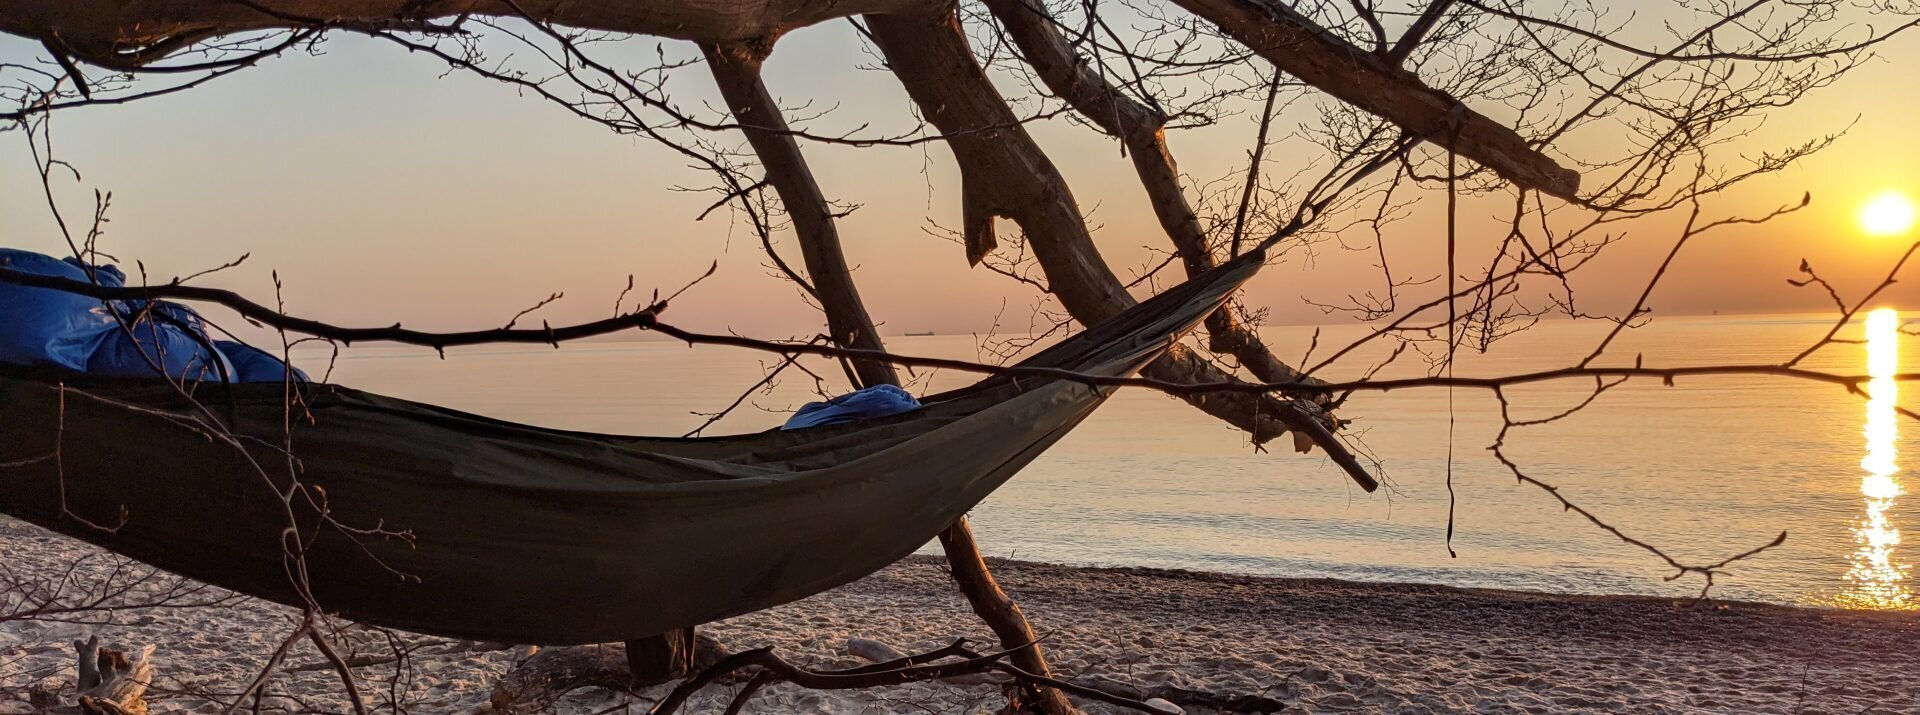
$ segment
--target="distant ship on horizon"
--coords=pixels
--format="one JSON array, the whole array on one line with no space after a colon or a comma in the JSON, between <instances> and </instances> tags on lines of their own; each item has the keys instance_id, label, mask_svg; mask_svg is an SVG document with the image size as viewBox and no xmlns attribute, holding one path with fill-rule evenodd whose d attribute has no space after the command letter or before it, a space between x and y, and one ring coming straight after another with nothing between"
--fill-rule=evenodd
<instances>
[{"instance_id":1,"label":"distant ship on horizon","mask_svg":"<svg viewBox=\"0 0 1920 715\"><path fill-rule=\"evenodd\" d=\"M936 335L936 333L931 331L924 332L906 332L904 335L908 337L923 337Z\"/></svg>"}]
</instances>

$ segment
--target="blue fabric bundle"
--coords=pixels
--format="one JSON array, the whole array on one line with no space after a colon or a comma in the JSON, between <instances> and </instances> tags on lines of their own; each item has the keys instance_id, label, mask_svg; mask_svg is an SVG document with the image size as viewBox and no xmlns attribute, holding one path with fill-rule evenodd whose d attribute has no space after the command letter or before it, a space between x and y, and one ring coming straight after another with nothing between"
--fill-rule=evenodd
<instances>
[{"instance_id":1,"label":"blue fabric bundle","mask_svg":"<svg viewBox=\"0 0 1920 715\"><path fill-rule=\"evenodd\" d=\"M825 402L812 402L801 407L783 426L783 430L847 423L899 414L919 409L922 404L905 390L893 385L878 385L836 397Z\"/></svg>"},{"instance_id":2,"label":"blue fabric bundle","mask_svg":"<svg viewBox=\"0 0 1920 715\"><path fill-rule=\"evenodd\" d=\"M285 378L285 364L268 353L237 342L209 340L201 316L185 306L162 301L103 301L70 292L0 282L0 364L50 366L94 375L148 378L162 372L171 378L195 380L279 381ZM0 247L0 266L16 271L116 287L125 286L125 275L113 265L94 266L92 278L82 262ZM295 370L296 379L305 380L305 375Z\"/></svg>"}]
</instances>

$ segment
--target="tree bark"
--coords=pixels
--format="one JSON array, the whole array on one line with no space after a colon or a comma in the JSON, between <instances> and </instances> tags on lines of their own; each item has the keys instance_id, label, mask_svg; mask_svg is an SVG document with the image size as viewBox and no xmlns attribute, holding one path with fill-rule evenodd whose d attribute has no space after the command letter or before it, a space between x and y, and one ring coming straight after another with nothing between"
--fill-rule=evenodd
<instances>
[{"instance_id":1,"label":"tree bark","mask_svg":"<svg viewBox=\"0 0 1920 715\"><path fill-rule=\"evenodd\" d=\"M711 71L738 124L749 127L745 132L766 173L766 178L780 198L797 235L806 269L827 319L830 337L841 347L874 350L884 350L876 328L857 291L847 263L830 205L810 170L775 101L759 77L763 55L748 46L701 45ZM883 361L855 360L852 366L863 386L900 383L894 366Z\"/></svg>"},{"instance_id":2,"label":"tree bark","mask_svg":"<svg viewBox=\"0 0 1920 715\"><path fill-rule=\"evenodd\" d=\"M608 0L314 0L276 0L253 2L226 0L12 0L0 4L0 31L32 38L106 66L149 48L180 48L184 41L259 30L330 25L336 26L405 29L409 24L468 15L518 17L521 10L535 19L578 28L720 43L756 43L768 46L786 31L848 16L931 6L932 0ZM165 55L164 51L138 59L143 62Z\"/></svg>"},{"instance_id":3,"label":"tree bark","mask_svg":"<svg viewBox=\"0 0 1920 715\"><path fill-rule=\"evenodd\" d=\"M1137 304L1097 251L1067 183L995 89L975 59L955 13L897 14L867 17L867 25L894 75L899 78L924 117L944 134L962 173L962 206L969 260L976 262L993 248L993 218L1009 217L1023 229L1053 291L1070 314L1083 324L1093 324ZM1248 432L1256 443L1265 443L1293 429L1318 437L1315 442L1333 442L1326 426L1299 406L1273 396L1238 393L1213 393L1183 397L1192 405ZM1217 382L1237 379L1178 343L1167 354L1142 370L1146 376L1177 382ZM1330 453L1363 489L1377 489L1377 482L1349 455Z\"/></svg>"},{"instance_id":4,"label":"tree bark","mask_svg":"<svg viewBox=\"0 0 1920 715\"><path fill-rule=\"evenodd\" d=\"M290 27L409 28L426 21L472 14L515 17L523 13L535 20L589 29L766 48L792 29L846 16L895 14L936 17L952 8L943 0L542 0L277 0L267 3L202 0L23 0L0 5L0 31L35 39L60 52L109 67L123 68L152 62L197 41L243 32ZM1391 61L1350 44L1282 4L1244 0L1174 0L1184 8L1214 24L1294 77L1424 138L1447 147L1517 183L1564 199L1575 197L1580 175L1557 164L1505 125L1470 110ZM969 236L990 239L990 224L977 220L965 223ZM990 214L992 205L969 202L968 216L979 219Z\"/></svg>"},{"instance_id":5,"label":"tree bark","mask_svg":"<svg viewBox=\"0 0 1920 715\"><path fill-rule=\"evenodd\" d=\"M988 0L984 2L1049 90L1106 133L1123 142L1159 223L1170 238L1190 278L1219 265L1207 236L1187 197L1164 130L1167 118L1154 109L1131 98L1097 72L1071 46L1045 8L1032 0ZM1262 382L1280 382L1301 379L1302 375L1275 356L1252 329L1244 324L1225 306L1205 320L1212 351L1232 355Z\"/></svg>"},{"instance_id":6,"label":"tree bark","mask_svg":"<svg viewBox=\"0 0 1920 715\"><path fill-rule=\"evenodd\" d=\"M1243 0L1173 0L1176 4L1211 22L1286 73L1360 109L1391 122L1426 141L1446 147L1521 186L1568 200L1576 198L1581 178L1578 172L1559 165L1506 125L1471 110L1446 93L1425 85L1416 75L1375 54L1349 44L1281 3Z\"/></svg>"},{"instance_id":7,"label":"tree bark","mask_svg":"<svg viewBox=\"0 0 1920 715\"><path fill-rule=\"evenodd\" d=\"M736 121L741 125L791 219L801 246L804 265L825 310L834 339L852 347L884 350L884 345L862 303L843 254L832 211L791 134L776 103L761 78L760 69L764 56L753 46L701 46L716 81ZM974 610L1008 647L1033 644L1038 638L1023 614L992 577L973 537L968 521L964 516L939 535L957 585ZM1077 712L1062 693L1055 690L1022 685L1016 707L1023 711L1063 715ZM854 360L854 369L866 385L900 384L892 365L879 360ZM1014 664L1026 671L1045 676L1052 674L1041 649L1035 644L1012 657Z\"/></svg>"},{"instance_id":8,"label":"tree bark","mask_svg":"<svg viewBox=\"0 0 1920 715\"><path fill-rule=\"evenodd\" d=\"M97 636L92 636L86 641L72 641L76 653L78 676L76 682L78 712L84 715L146 715L149 711L144 695L153 679L153 654L156 646L148 645L130 658L126 652L105 647Z\"/></svg>"},{"instance_id":9,"label":"tree bark","mask_svg":"<svg viewBox=\"0 0 1920 715\"><path fill-rule=\"evenodd\" d=\"M695 669L696 657L696 639L695 628L689 627L664 634L628 641L624 644L628 669L635 682L641 686L662 683L687 676Z\"/></svg>"},{"instance_id":10,"label":"tree bark","mask_svg":"<svg viewBox=\"0 0 1920 715\"><path fill-rule=\"evenodd\" d=\"M948 561L950 573L975 614L991 627L1003 648L1028 647L1011 658L1014 665L1030 673L1047 677L1054 675L1038 642L1038 636L1017 604L1000 586L987 565L972 532L969 519L964 516L938 536ZM1023 686L1023 702L1014 703L1020 710L1053 714L1078 712L1060 691Z\"/></svg>"}]
</instances>

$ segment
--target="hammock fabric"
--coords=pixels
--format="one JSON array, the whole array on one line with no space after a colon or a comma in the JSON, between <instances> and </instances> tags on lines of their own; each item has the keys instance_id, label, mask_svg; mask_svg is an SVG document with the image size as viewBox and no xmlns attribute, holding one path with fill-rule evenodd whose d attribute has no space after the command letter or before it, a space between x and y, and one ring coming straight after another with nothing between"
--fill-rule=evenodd
<instances>
[{"instance_id":1,"label":"hammock fabric","mask_svg":"<svg viewBox=\"0 0 1920 715\"><path fill-rule=\"evenodd\" d=\"M910 554L989 495L1092 412L1111 391L1068 380L998 375L965 389L927 397L922 410L851 424L696 439L613 436L530 427L331 385L201 384L194 404L163 380L103 378L0 369L0 511L174 572L252 596L299 606L298 578L327 611L375 625L459 638L558 645L635 639L783 604L856 580ZM1101 375L1128 375L1159 356L1260 267L1260 255L1251 254L1164 292L1021 363ZM325 493L321 504L302 496L288 506L276 494L292 471ZM307 551L302 574L281 549L291 515ZM410 532L411 541L349 531L375 528ZM246 448L236 447L211 426L222 423ZM305 408L285 409L295 391Z\"/></svg>"}]
</instances>

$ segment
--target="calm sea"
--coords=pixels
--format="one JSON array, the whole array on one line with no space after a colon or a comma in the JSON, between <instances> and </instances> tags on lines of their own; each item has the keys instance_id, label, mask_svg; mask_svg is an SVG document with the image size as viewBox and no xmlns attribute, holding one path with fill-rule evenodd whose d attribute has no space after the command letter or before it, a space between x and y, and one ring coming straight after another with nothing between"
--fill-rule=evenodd
<instances>
[{"instance_id":1,"label":"calm sea","mask_svg":"<svg viewBox=\"0 0 1920 715\"><path fill-rule=\"evenodd\" d=\"M1354 396L1342 414L1384 467L1390 487L1362 493L1320 456L1255 450L1242 435L1167 396L1128 389L973 512L976 529L989 555L1072 564L1152 566L1272 575L1414 582L1579 593L1689 594L1701 587L1697 575L1671 582L1663 562L1562 510L1546 492L1516 482L1486 451L1499 424L1497 403L1485 391L1426 389ZM1710 377L1663 384L1629 381L1573 417L1510 434L1510 453L1532 473L1626 532L1690 563L1711 563L1788 533L1785 545L1730 568L1714 591L1718 596L1786 603L1827 603L1859 586L1847 577L1862 546L1869 499L1862 494L1868 401L1834 386L1770 378ZM763 377L770 355L659 341L524 348L491 347L451 351L444 360L425 350L370 347L345 350L332 375L336 382L522 422L593 431L677 435L692 429ZM1651 365L1778 362L1815 340L1832 322L1821 316L1664 318L1625 334L1599 364L1630 364L1638 353ZM1591 347L1604 325L1549 321L1458 363L1459 375L1496 375L1564 366ZM769 391L757 392L708 434L766 429L813 396L814 379L791 370ZM1570 381L1512 391L1516 420L1556 414L1585 398L1592 382ZM891 337L889 348L912 355L980 358L975 336ZM1805 366L1849 373L1867 371L1865 345L1834 345L1808 360ZM1306 352L1315 327L1269 328L1269 342L1289 356ZM1871 536L1920 525L1897 499L1883 497L1876 507L1887 523ZM973 376L949 372L918 375L913 390L925 392L966 384ZM1362 334L1354 325L1320 329L1320 356ZM1386 353L1384 345L1363 351L1330 377L1352 376ZM1449 500L1445 479L1451 444L1455 523L1451 557L1445 538ZM837 391L845 384L831 364L807 363ZM1907 438L1882 435L1883 447L1909 454ZM1911 557L1895 545L1889 558L1896 574ZM1917 371L1915 348L1900 356L1902 371ZM1417 358L1385 375L1419 373ZM304 352L310 371L325 363ZM1920 433L1920 424L1904 423L1902 433ZM1861 338L1858 323L1840 337Z\"/></svg>"}]
</instances>

